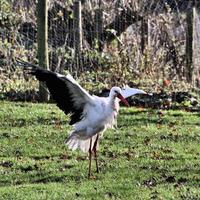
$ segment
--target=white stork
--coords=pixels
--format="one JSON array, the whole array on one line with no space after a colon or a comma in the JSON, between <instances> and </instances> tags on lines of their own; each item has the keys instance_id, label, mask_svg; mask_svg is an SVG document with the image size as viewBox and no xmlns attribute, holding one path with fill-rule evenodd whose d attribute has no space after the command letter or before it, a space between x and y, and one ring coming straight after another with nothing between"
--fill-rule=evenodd
<instances>
[{"instance_id":1,"label":"white stork","mask_svg":"<svg viewBox=\"0 0 200 200\"><path fill-rule=\"evenodd\" d=\"M18 64L30 70L29 73L33 75L40 81L45 82L52 97L56 102L58 107L66 113L64 114L70 114L70 119L71 119L69 124L73 126L73 128L70 134L65 141L65 143L69 149L76 150L78 148L84 152L89 152L89 171L88 176L91 177L91 167L92 153L94 153L94 157L96 162L96 171L99 172L97 157L97 147L99 139L107 128L112 128L115 124L119 109L119 105L120 99L128 107L128 103L125 98L129 97L136 94L146 94L143 90L132 88L121 89L118 87L111 87L110 93L108 97L100 97L93 95L91 95L76 82L73 77L69 74L66 76L47 70L41 68L29 63L23 61L18 61Z\"/></svg>"}]
</instances>

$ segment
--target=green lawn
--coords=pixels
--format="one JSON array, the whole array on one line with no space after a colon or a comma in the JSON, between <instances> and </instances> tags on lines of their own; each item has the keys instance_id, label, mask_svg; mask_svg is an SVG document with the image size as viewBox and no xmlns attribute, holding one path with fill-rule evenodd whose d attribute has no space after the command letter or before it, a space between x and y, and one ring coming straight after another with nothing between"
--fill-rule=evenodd
<instances>
[{"instance_id":1,"label":"green lawn","mask_svg":"<svg viewBox=\"0 0 200 200\"><path fill-rule=\"evenodd\" d=\"M54 200L61 199L125 199L130 200L135 199L139 200L152 199L183 199L200 200L200 114L181 111L166 111L161 121L158 118L156 110L149 110L132 108L126 109L121 109L120 115L118 119L118 130L108 130L100 144L99 158L101 174L94 173L95 178L89 181L87 177L88 167L88 156L79 151L72 152L64 145L64 141L70 130L68 123L68 119L55 105L51 104L13 103L1 101L0 104L0 199L28 200L33 199L37 200L44 199L50 199ZM93 169L96 167L93 162Z\"/></svg>"}]
</instances>

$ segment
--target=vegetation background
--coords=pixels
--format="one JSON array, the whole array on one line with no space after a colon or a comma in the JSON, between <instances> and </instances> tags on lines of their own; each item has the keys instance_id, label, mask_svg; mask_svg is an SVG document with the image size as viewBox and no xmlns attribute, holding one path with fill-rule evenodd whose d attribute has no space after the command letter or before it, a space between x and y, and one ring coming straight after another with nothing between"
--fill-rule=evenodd
<instances>
[{"instance_id":1,"label":"vegetation background","mask_svg":"<svg viewBox=\"0 0 200 200\"><path fill-rule=\"evenodd\" d=\"M109 88L113 85L125 85L141 87L152 92L160 92L164 89L170 91L198 91L199 89L199 48L200 41L199 32L199 9L200 5L198 1L184 1L174 0L156 1L152 0L130 1L113 1L87 0L81 1L81 28L77 30L81 35L81 42L77 39L76 16L75 1L48 0L48 39L49 65L51 69L64 73L68 71L78 78L83 86L90 91L100 93L103 88ZM32 63L38 63L37 49L37 5L34 0L1 0L0 13L0 57L1 93L29 90L33 92L37 83L16 69L16 59L20 59L28 61ZM77 61L76 49L80 49Z\"/></svg>"}]
</instances>

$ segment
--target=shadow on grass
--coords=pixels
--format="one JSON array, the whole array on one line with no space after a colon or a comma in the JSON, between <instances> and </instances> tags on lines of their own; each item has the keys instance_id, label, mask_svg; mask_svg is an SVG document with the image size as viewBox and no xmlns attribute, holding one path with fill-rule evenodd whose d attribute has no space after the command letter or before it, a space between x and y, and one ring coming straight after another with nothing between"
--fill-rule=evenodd
<instances>
[{"instance_id":1,"label":"shadow on grass","mask_svg":"<svg viewBox=\"0 0 200 200\"><path fill-rule=\"evenodd\" d=\"M30 182L31 183L44 183L57 182L61 183L65 181L66 179L66 174L65 176L64 174L59 176L53 175L47 175L40 178L38 177L33 177L32 181L31 179Z\"/></svg>"},{"instance_id":2,"label":"shadow on grass","mask_svg":"<svg viewBox=\"0 0 200 200\"><path fill-rule=\"evenodd\" d=\"M19 128L31 125L53 125L57 126L66 125L69 123L67 120L62 120L58 118L45 118L39 117L36 119L27 120L23 118L21 118L13 120L12 119L8 122L4 122L6 123L7 126L7 124L12 127L17 127Z\"/></svg>"},{"instance_id":3,"label":"shadow on grass","mask_svg":"<svg viewBox=\"0 0 200 200\"><path fill-rule=\"evenodd\" d=\"M67 174L66 172L54 171L52 172L44 172L37 170L33 170L32 168L25 171L21 169L20 171L21 171L24 173L20 176L24 178L23 180L19 178L15 179L11 178L6 180L0 180L0 187L3 187L13 185L14 185L33 184L38 183L61 183L68 181L78 181L82 179L87 178L87 174L85 174L85 177L77 175L80 174L74 170L71 174L68 170ZM67 167L69 170L75 166L69 166ZM14 182L12 181L15 180ZM66 170L67 172L67 169Z\"/></svg>"},{"instance_id":4,"label":"shadow on grass","mask_svg":"<svg viewBox=\"0 0 200 200\"><path fill-rule=\"evenodd\" d=\"M129 111L128 109L122 109L124 110L120 110L120 116L121 114L130 115L141 115L142 113L155 112L157 111L155 110L150 109L138 110L133 110Z\"/></svg>"},{"instance_id":5,"label":"shadow on grass","mask_svg":"<svg viewBox=\"0 0 200 200\"><path fill-rule=\"evenodd\" d=\"M119 121L118 126L119 128L123 127L134 126L143 125L154 124L155 126L158 125L165 125L171 122L169 121L171 120L166 119L160 120L157 118L149 118L141 117L143 118L128 119L123 121Z\"/></svg>"},{"instance_id":6,"label":"shadow on grass","mask_svg":"<svg viewBox=\"0 0 200 200\"><path fill-rule=\"evenodd\" d=\"M29 180L18 180L13 183L11 180L0 180L0 186L2 187L13 185L21 185L25 184L42 183L61 182L59 183L64 182L65 179L66 181L66 177L65 175L59 176L52 176L54 175L45 176L41 178L37 177L38 176L31 177L31 176L30 174Z\"/></svg>"}]
</instances>

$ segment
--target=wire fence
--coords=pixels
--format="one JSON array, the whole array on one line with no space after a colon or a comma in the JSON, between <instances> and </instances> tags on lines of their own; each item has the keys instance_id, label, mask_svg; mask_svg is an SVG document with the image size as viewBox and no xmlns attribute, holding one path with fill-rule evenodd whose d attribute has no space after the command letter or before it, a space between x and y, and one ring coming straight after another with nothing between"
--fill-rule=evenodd
<instances>
[{"instance_id":1,"label":"wire fence","mask_svg":"<svg viewBox=\"0 0 200 200\"><path fill-rule=\"evenodd\" d=\"M199 66L200 48L200 17L199 13L200 7L200 3L196 1L164 0L148 0L128 1L118 0L114 1L92 0L80 1L81 9L81 27L77 30L74 23L76 19L75 1L54 0L48 0L48 36L49 62L51 69L62 72L67 70L74 74L81 76L86 73L99 72L94 76L100 76L95 81L105 82L114 80L128 84L133 80L138 80L143 79L148 85L148 80L158 83L168 80L172 82L181 81L189 82L197 88L200 86ZM20 58L37 64L37 21L36 17L37 7L35 0L2 0L0 4L0 22L1 26L0 31L0 68L8 71L15 67L15 58ZM82 35L80 40L75 36L77 31ZM79 49L79 56L76 55L76 49Z\"/></svg>"}]
</instances>

